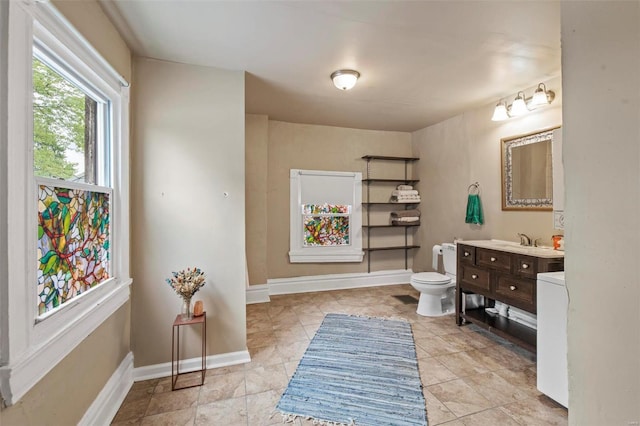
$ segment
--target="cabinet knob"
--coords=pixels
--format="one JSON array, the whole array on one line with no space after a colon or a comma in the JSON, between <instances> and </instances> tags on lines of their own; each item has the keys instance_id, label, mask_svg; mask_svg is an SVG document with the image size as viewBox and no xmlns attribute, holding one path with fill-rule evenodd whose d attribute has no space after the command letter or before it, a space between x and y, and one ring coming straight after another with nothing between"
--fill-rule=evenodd
<instances>
[{"instance_id":1,"label":"cabinet knob","mask_svg":"<svg viewBox=\"0 0 640 426\"><path fill-rule=\"evenodd\" d=\"M511 291L515 291L517 288L516 286L512 285L509 287Z\"/></svg>"},{"instance_id":2,"label":"cabinet knob","mask_svg":"<svg viewBox=\"0 0 640 426\"><path fill-rule=\"evenodd\" d=\"M522 266L523 269L528 269L529 267L529 265L525 263L523 263Z\"/></svg>"},{"instance_id":3,"label":"cabinet knob","mask_svg":"<svg viewBox=\"0 0 640 426\"><path fill-rule=\"evenodd\" d=\"M472 279L474 279L474 280L478 278L478 275L474 274L471 275Z\"/></svg>"},{"instance_id":4,"label":"cabinet knob","mask_svg":"<svg viewBox=\"0 0 640 426\"><path fill-rule=\"evenodd\" d=\"M497 259L495 257L491 257L490 260L491 262L495 262Z\"/></svg>"},{"instance_id":5,"label":"cabinet knob","mask_svg":"<svg viewBox=\"0 0 640 426\"><path fill-rule=\"evenodd\" d=\"M464 253L464 257L466 257L470 256L470 253L466 251Z\"/></svg>"}]
</instances>

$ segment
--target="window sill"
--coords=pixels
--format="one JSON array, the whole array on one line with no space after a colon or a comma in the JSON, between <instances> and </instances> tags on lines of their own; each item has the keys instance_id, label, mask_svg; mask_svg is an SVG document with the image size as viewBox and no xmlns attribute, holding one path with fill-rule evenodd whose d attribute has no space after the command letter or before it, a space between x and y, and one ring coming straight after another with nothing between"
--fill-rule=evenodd
<instances>
[{"instance_id":1,"label":"window sill","mask_svg":"<svg viewBox=\"0 0 640 426\"><path fill-rule=\"evenodd\" d=\"M324 252L324 253L316 251L312 252L306 251L290 251L289 254L290 262L295 263L311 263L356 262L363 262L364 252L361 250L338 251L340 250L334 250L330 252Z\"/></svg>"},{"instance_id":2,"label":"window sill","mask_svg":"<svg viewBox=\"0 0 640 426\"><path fill-rule=\"evenodd\" d=\"M53 336L41 345L34 347L27 353L20 356L16 362L0 367L0 391L7 406L13 405L34 386L89 335L129 300L132 279L129 278L117 284L97 300L85 307L82 314L76 316L73 321L68 322Z\"/></svg>"}]
</instances>

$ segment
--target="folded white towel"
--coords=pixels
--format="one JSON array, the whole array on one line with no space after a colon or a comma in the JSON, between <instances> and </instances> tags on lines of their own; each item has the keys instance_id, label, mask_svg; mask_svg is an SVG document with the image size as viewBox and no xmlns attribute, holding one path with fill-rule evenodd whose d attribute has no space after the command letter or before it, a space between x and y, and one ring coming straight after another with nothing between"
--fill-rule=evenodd
<instances>
[{"instance_id":1,"label":"folded white towel","mask_svg":"<svg viewBox=\"0 0 640 426\"><path fill-rule=\"evenodd\" d=\"M403 226L418 225L420 224L420 220L419 219L417 220L414 219L414 220L407 221L393 220L391 222L392 225L399 226Z\"/></svg>"},{"instance_id":2,"label":"folded white towel","mask_svg":"<svg viewBox=\"0 0 640 426\"><path fill-rule=\"evenodd\" d=\"M399 222L416 222L420 220L420 218L418 217L399 217L401 218L394 219L394 221Z\"/></svg>"},{"instance_id":3,"label":"folded white towel","mask_svg":"<svg viewBox=\"0 0 640 426\"><path fill-rule=\"evenodd\" d=\"M393 196L416 195L418 195L419 194L417 190L393 190L392 193Z\"/></svg>"},{"instance_id":4,"label":"folded white towel","mask_svg":"<svg viewBox=\"0 0 640 426\"><path fill-rule=\"evenodd\" d=\"M403 199L419 199L420 197L420 195L393 195L392 198Z\"/></svg>"},{"instance_id":5,"label":"folded white towel","mask_svg":"<svg viewBox=\"0 0 640 426\"><path fill-rule=\"evenodd\" d=\"M413 190L413 186L409 185L398 185L396 189L399 190Z\"/></svg>"},{"instance_id":6,"label":"folded white towel","mask_svg":"<svg viewBox=\"0 0 640 426\"><path fill-rule=\"evenodd\" d=\"M411 209L407 210L393 211L390 214L391 219L395 219L401 217L418 217L422 214L421 213L418 209Z\"/></svg>"},{"instance_id":7,"label":"folded white towel","mask_svg":"<svg viewBox=\"0 0 640 426\"><path fill-rule=\"evenodd\" d=\"M409 196L405 197L391 197L391 198L390 202L395 203L417 203L421 201L419 196Z\"/></svg>"}]
</instances>

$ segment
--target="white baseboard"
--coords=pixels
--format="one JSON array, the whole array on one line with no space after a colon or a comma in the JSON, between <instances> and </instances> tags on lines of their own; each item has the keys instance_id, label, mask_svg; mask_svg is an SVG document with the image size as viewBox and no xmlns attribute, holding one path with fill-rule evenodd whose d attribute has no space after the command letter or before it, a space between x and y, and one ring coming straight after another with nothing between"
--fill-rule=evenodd
<instances>
[{"instance_id":1,"label":"white baseboard","mask_svg":"<svg viewBox=\"0 0 640 426\"><path fill-rule=\"evenodd\" d=\"M254 285L247 287L246 292L246 304L254 304L261 303L270 302L269 293L269 288L268 284L261 284L259 285Z\"/></svg>"},{"instance_id":2,"label":"white baseboard","mask_svg":"<svg viewBox=\"0 0 640 426\"><path fill-rule=\"evenodd\" d=\"M270 302L270 295L278 295L346 289L402 284L410 283L410 278L413 273L412 269L378 271L370 273L356 273L309 276L275 279L269 279L267 284L253 285L246 287L246 304L252 304Z\"/></svg>"},{"instance_id":3,"label":"white baseboard","mask_svg":"<svg viewBox=\"0 0 640 426\"><path fill-rule=\"evenodd\" d=\"M250 362L251 360L248 350L208 356L206 358L206 369L217 368ZM171 362L164 363L134 368L133 371L133 380L138 381L171 376ZM201 358L197 357L180 361L179 368L180 372L186 372L201 370Z\"/></svg>"},{"instance_id":4,"label":"white baseboard","mask_svg":"<svg viewBox=\"0 0 640 426\"><path fill-rule=\"evenodd\" d=\"M133 353L129 352L112 375L77 425L85 426L109 425L112 421L125 398L133 382Z\"/></svg>"},{"instance_id":5,"label":"white baseboard","mask_svg":"<svg viewBox=\"0 0 640 426\"><path fill-rule=\"evenodd\" d=\"M359 273L337 274L274 279L269 279L267 282L269 295L278 295L322 291L380 286L409 283L413 270L395 270L379 271L368 273Z\"/></svg>"}]
</instances>

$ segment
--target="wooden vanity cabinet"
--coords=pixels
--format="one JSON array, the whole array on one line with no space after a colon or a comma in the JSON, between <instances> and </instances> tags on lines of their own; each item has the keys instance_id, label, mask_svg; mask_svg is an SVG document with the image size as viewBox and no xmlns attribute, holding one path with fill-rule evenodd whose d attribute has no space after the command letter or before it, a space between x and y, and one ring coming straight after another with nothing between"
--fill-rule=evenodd
<instances>
[{"instance_id":1,"label":"wooden vanity cabinet","mask_svg":"<svg viewBox=\"0 0 640 426\"><path fill-rule=\"evenodd\" d=\"M538 257L468 245L458 242L457 251L456 314L456 324L461 325L466 322L471 322L523 347L535 352L536 346L536 330L499 315L485 312L485 308L494 306L496 300L536 315L537 310L536 297L536 280L538 272L551 272L564 270L564 257ZM466 295L475 293L484 297L484 306L469 308L465 307Z\"/></svg>"}]
</instances>

